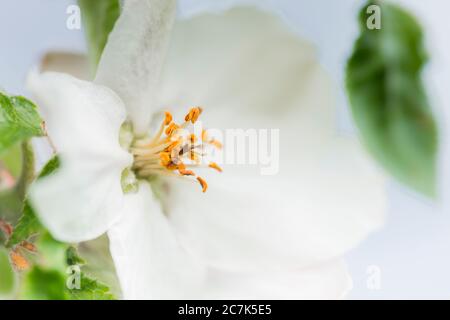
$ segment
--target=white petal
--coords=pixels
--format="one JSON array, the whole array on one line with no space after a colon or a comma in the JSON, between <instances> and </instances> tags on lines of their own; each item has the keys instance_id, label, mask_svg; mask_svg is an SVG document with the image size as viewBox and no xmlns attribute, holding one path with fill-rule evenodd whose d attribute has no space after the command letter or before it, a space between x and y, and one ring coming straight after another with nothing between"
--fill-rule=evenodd
<instances>
[{"instance_id":1,"label":"white petal","mask_svg":"<svg viewBox=\"0 0 450 320\"><path fill-rule=\"evenodd\" d=\"M203 285L204 269L193 260L192 260L180 245L161 209L160 205L154 198L150 186L146 183L141 183L139 193L126 195L125 206L121 219L108 231L111 251L122 287L122 291L125 299L164 299L187 298L199 295L198 288Z\"/></svg>"},{"instance_id":2,"label":"white petal","mask_svg":"<svg viewBox=\"0 0 450 320\"><path fill-rule=\"evenodd\" d=\"M209 188L205 194L201 193L198 186L180 182L172 182L166 205L171 221L185 243L191 247L192 251L212 265L230 270L280 269L307 266L339 256L353 248L370 233L382 225L386 206L386 199L384 191L384 180L354 142L334 140L327 150L307 150L315 153L317 157L315 162L299 162L296 167L290 168L291 176L280 173L274 176L262 176L247 174L234 175L233 170L226 170L219 176L208 178Z\"/></svg>"},{"instance_id":3,"label":"white petal","mask_svg":"<svg viewBox=\"0 0 450 320\"><path fill-rule=\"evenodd\" d=\"M46 122L47 130L62 162L62 167L56 174L35 183L31 191L31 199L42 221L57 238L64 241L77 242L94 238L102 234L117 219L123 198L120 181L122 170L131 164L132 157L119 146L119 130L125 118L125 110L121 101L112 91L107 88L77 79L68 75L48 72L43 74L32 73L29 78L28 86L34 97Z\"/></svg>"},{"instance_id":4,"label":"white petal","mask_svg":"<svg viewBox=\"0 0 450 320\"><path fill-rule=\"evenodd\" d=\"M84 55L75 53L54 51L56 52L49 52L44 55L40 61L38 68L41 72L45 72L49 71L65 73L69 74L79 79L87 80L90 78L89 71L89 63L87 57ZM44 137L45 138L34 138L32 142L33 142L36 160L36 170L40 171L45 164L50 160L53 155L53 151L48 139Z\"/></svg>"},{"instance_id":5,"label":"white petal","mask_svg":"<svg viewBox=\"0 0 450 320\"><path fill-rule=\"evenodd\" d=\"M189 106L202 105L205 111L201 118L210 127L249 128L262 127L271 128L276 120L288 114L297 128L315 128L320 125L319 131L331 128L334 117L330 101L331 93L329 81L319 65L315 50L311 43L288 31L281 21L266 13L249 8L236 8L221 14L202 15L189 20L176 23L166 65L163 73L160 102L160 107L174 106L185 111ZM322 92L318 93L316 88L321 88Z\"/></svg>"},{"instance_id":6,"label":"white petal","mask_svg":"<svg viewBox=\"0 0 450 320\"><path fill-rule=\"evenodd\" d=\"M333 261L321 265L289 272L254 273L246 274L225 272L216 270L212 270L209 274L208 280L208 288L202 297L206 299L222 299L226 300L231 299L247 300L272 299L343 299L352 288L352 282L345 266L341 261Z\"/></svg>"},{"instance_id":7,"label":"white petal","mask_svg":"<svg viewBox=\"0 0 450 320\"><path fill-rule=\"evenodd\" d=\"M118 93L125 103L132 121L138 133L145 133L150 121L153 101L160 75L160 71L163 65L170 33L175 15L176 0L127 0L124 5L122 13L110 35L99 65L95 82L111 88Z\"/></svg>"},{"instance_id":8,"label":"white petal","mask_svg":"<svg viewBox=\"0 0 450 320\"><path fill-rule=\"evenodd\" d=\"M201 194L196 187L172 182L166 205L170 219L192 251L216 267L232 270L278 269L307 266L339 256L352 248L382 224L386 206L384 179L356 140L335 136L333 121L334 108L330 83L318 63L311 46L285 30L281 23L267 14L249 9L234 9L222 15L206 15L177 25L163 84L165 104L169 103L168 97L177 92L181 92L176 105L205 105L205 118L209 118L220 128L280 128L279 172L272 176L261 176L259 171L249 166L226 166L223 175L208 177L210 187L206 194Z\"/></svg>"}]
</instances>

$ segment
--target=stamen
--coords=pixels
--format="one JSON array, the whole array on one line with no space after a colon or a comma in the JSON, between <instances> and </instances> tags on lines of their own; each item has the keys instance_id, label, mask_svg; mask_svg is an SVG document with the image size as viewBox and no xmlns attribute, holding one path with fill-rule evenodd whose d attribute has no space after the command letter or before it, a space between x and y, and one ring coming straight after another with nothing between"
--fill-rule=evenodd
<instances>
[{"instance_id":1,"label":"stamen","mask_svg":"<svg viewBox=\"0 0 450 320\"><path fill-rule=\"evenodd\" d=\"M198 119L203 110L201 107L195 107L194 109L193 107L185 117L185 121L187 122L191 121L192 124L194 124Z\"/></svg>"},{"instance_id":2,"label":"stamen","mask_svg":"<svg viewBox=\"0 0 450 320\"><path fill-rule=\"evenodd\" d=\"M176 124L172 122L166 129L165 132L166 135L170 137L174 132L175 130L179 129L179 126Z\"/></svg>"},{"instance_id":3,"label":"stamen","mask_svg":"<svg viewBox=\"0 0 450 320\"><path fill-rule=\"evenodd\" d=\"M207 165L203 165L201 159L207 155L204 143L217 147L222 146L221 143L213 139L207 139L206 130L203 130L201 136L202 143L197 143L199 138L193 133L189 133L189 127L196 122L203 111L201 107L195 107L190 109L189 113L185 117L185 122L180 125L174 122L171 113L165 112L163 120L159 129L154 137L145 137L134 141L130 149L134 156L133 171L137 178L142 179L150 178L152 176L166 176L184 178L195 177L202 187L202 191L206 192L208 185L204 179L196 175L195 168L211 168L219 172L223 171L216 163L212 162ZM194 170L186 169L187 165Z\"/></svg>"},{"instance_id":4,"label":"stamen","mask_svg":"<svg viewBox=\"0 0 450 320\"><path fill-rule=\"evenodd\" d=\"M171 113L166 111L165 114L164 124L165 126L169 125L172 121L173 117L172 117Z\"/></svg>"},{"instance_id":5,"label":"stamen","mask_svg":"<svg viewBox=\"0 0 450 320\"><path fill-rule=\"evenodd\" d=\"M218 172L222 172L223 171L221 167L218 166L215 162L211 162L209 165L209 167L214 169L218 171Z\"/></svg>"},{"instance_id":6,"label":"stamen","mask_svg":"<svg viewBox=\"0 0 450 320\"><path fill-rule=\"evenodd\" d=\"M212 145L218 149L222 149L223 146L222 143L214 139L210 140L209 142L206 142Z\"/></svg>"},{"instance_id":7,"label":"stamen","mask_svg":"<svg viewBox=\"0 0 450 320\"><path fill-rule=\"evenodd\" d=\"M208 186L206 182L203 178L199 177L197 177L197 179L202 187L202 191L203 193L206 192L206 191L208 187Z\"/></svg>"}]
</instances>

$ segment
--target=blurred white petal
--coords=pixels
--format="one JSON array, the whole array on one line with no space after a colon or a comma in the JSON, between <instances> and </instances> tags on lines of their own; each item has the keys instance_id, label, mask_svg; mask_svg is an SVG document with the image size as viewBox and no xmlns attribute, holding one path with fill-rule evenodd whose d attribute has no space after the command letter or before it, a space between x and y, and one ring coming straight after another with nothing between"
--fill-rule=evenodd
<instances>
[{"instance_id":1,"label":"blurred white petal","mask_svg":"<svg viewBox=\"0 0 450 320\"><path fill-rule=\"evenodd\" d=\"M41 74L32 72L28 80L28 87L35 99L46 122L47 130L62 162L62 167L56 174L35 183L31 191L31 199L42 221L58 239L71 242L87 240L98 236L105 232L114 221L120 212L122 200L122 191L120 181L122 170L131 164L133 158L119 146L119 130L125 118L125 110L121 101L112 91L104 87L80 80L68 75L50 72Z\"/></svg>"},{"instance_id":2,"label":"blurred white petal","mask_svg":"<svg viewBox=\"0 0 450 320\"><path fill-rule=\"evenodd\" d=\"M123 294L125 299L176 299L187 298L199 295L199 289L203 286L204 270L184 249L180 244L162 211L160 205L154 197L148 183L142 182L138 194L128 194L125 198L125 204L121 218L108 232L111 251L122 287Z\"/></svg>"},{"instance_id":3,"label":"blurred white petal","mask_svg":"<svg viewBox=\"0 0 450 320\"><path fill-rule=\"evenodd\" d=\"M244 274L227 272L216 270L210 270L208 277L208 288L204 293L203 297L209 299L222 299L226 300L233 299L243 300L292 299L344 299L352 287L352 282L345 266L341 261L332 261L325 264L319 265L309 268L299 269L295 271Z\"/></svg>"},{"instance_id":4,"label":"blurred white petal","mask_svg":"<svg viewBox=\"0 0 450 320\"><path fill-rule=\"evenodd\" d=\"M283 23L272 15L250 8L235 8L225 13L202 15L189 20L176 23L170 49L161 84L160 106L174 106L181 108L192 105L202 105L205 111L201 119L211 127L224 125L235 128L255 127L280 121L293 120L300 131L305 125L309 128L320 126L317 131L321 131L325 128L331 129L333 119L329 81L319 66L314 48L310 43L289 31ZM290 117L282 118L288 113Z\"/></svg>"},{"instance_id":5,"label":"blurred white petal","mask_svg":"<svg viewBox=\"0 0 450 320\"><path fill-rule=\"evenodd\" d=\"M133 122L136 131L140 134L144 134L148 128L152 113L155 109L153 105L160 73L166 54L166 49L175 15L176 0L129 0L124 3L123 11L110 35L99 64L95 82L107 86L116 92L124 101L130 118Z\"/></svg>"}]
</instances>

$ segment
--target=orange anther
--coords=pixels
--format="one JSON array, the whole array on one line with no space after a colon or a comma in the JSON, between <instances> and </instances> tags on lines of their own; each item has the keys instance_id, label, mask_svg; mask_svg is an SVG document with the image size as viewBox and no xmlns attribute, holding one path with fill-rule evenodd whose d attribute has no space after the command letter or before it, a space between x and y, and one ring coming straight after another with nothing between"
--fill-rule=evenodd
<instances>
[{"instance_id":1,"label":"orange anther","mask_svg":"<svg viewBox=\"0 0 450 320\"><path fill-rule=\"evenodd\" d=\"M175 140L177 141L173 141L165 150L165 151L170 152L176 147L179 145L179 140Z\"/></svg>"},{"instance_id":2,"label":"orange anther","mask_svg":"<svg viewBox=\"0 0 450 320\"><path fill-rule=\"evenodd\" d=\"M206 182L203 178L199 177L197 177L197 179L202 187L202 192L206 192L206 191L208 187L207 183Z\"/></svg>"},{"instance_id":3,"label":"orange anther","mask_svg":"<svg viewBox=\"0 0 450 320\"><path fill-rule=\"evenodd\" d=\"M198 119L203 110L201 107L193 107L185 117L185 120L186 122L191 121L193 125Z\"/></svg>"},{"instance_id":4,"label":"orange anther","mask_svg":"<svg viewBox=\"0 0 450 320\"><path fill-rule=\"evenodd\" d=\"M211 162L209 165L209 167L214 169L218 171L218 172L222 172L223 171L221 167L218 166L215 162Z\"/></svg>"},{"instance_id":5,"label":"orange anther","mask_svg":"<svg viewBox=\"0 0 450 320\"><path fill-rule=\"evenodd\" d=\"M165 114L164 125L166 126L170 124L173 118L171 114L171 113L166 111Z\"/></svg>"},{"instance_id":6,"label":"orange anther","mask_svg":"<svg viewBox=\"0 0 450 320\"><path fill-rule=\"evenodd\" d=\"M175 130L179 129L179 126L176 124L172 122L173 123L169 123L171 124L166 128L165 133L167 136L171 136Z\"/></svg>"},{"instance_id":7,"label":"orange anther","mask_svg":"<svg viewBox=\"0 0 450 320\"><path fill-rule=\"evenodd\" d=\"M179 173L184 176L193 176L196 174L193 171L189 170L179 169Z\"/></svg>"}]
</instances>

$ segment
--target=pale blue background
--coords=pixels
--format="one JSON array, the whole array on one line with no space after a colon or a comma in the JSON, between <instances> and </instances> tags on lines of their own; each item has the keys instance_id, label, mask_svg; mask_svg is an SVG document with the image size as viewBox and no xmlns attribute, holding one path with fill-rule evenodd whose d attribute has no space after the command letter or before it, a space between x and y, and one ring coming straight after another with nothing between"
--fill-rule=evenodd
<instances>
[{"instance_id":1,"label":"pale blue background","mask_svg":"<svg viewBox=\"0 0 450 320\"><path fill-rule=\"evenodd\" d=\"M347 256L348 265L354 280L354 288L351 298L450 298L450 213L445 213L438 205L434 205L407 191L393 182L389 188L390 210L387 223L383 230L373 235ZM66 0L2 0L0 7L0 87L10 93L27 94L23 86L26 73L38 60L40 55L50 49L85 51L85 46L82 31L71 31L66 28L66 8L74 1ZM285 19L296 31L322 44L320 55L324 64L332 75L338 80L342 77L343 59L351 48L351 43L357 31L355 20L347 13L359 5L361 1L278 0L280 1L267 1L267 6L282 13ZM224 7L235 1L205 0L185 0L180 2L180 14L184 15L202 10L206 6ZM369 290L366 284L367 276L366 272L369 265L377 265L381 271L381 290ZM344 97L340 89L339 98L340 117L338 122L343 130L352 131L350 119L346 110Z\"/></svg>"}]
</instances>

